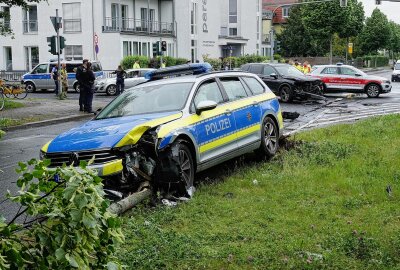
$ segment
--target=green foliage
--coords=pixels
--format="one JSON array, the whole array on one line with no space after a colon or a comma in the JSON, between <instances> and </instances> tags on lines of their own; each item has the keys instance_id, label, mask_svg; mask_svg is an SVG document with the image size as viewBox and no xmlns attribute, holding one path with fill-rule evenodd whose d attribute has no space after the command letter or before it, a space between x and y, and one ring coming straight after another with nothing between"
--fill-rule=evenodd
<instances>
[{"instance_id":1,"label":"green foliage","mask_svg":"<svg viewBox=\"0 0 400 270\"><path fill-rule=\"evenodd\" d=\"M214 70L219 70L224 67L227 66L231 66L231 68L239 68L243 65L247 63L258 63L265 62L270 59L268 57L257 55L247 55L239 57L227 57L223 59L219 59L211 58L210 59L208 55L203 55L203 57L204 61L210 63ZM275 55L279 58L281 57L277 55Z\"/></svg>"},{"instance_id":2,"label":"green foliage","mask_svg":"<svg viewBox=\"0 0 400 270\"><path fill-rule=\"evenodd\" d=\"M0 129L0 139L4 136L5 132L4 131Z\"/></svg>"},{"instance_id":3,"label":"green foliage","mask_svg":"<svg viewBox=\"0 0 400 270\"><path fill-rule=\"evenodd\" d=\"M154 68L159 68L160 66L160 55L155 58L153 58L149 59L148 57L144 56L135 56L131 55L133 56L127 56L122 59L121 64L124 69L128 69L132 68L135 61L139 61L140 67L143 68L153 67ZM186 64L188 60L184 58L176 58L168 56L164 56L162 59L166 61L166 66L172 66L177 65Z\"/></svg>"},{"instance_id":4,"label":"green foliage","mask_svg":"<svg viewBox=\"0 0 400 270\"><path fill-rule=\"evenodd\" d=\"M377 53L378 50L382 49L387 48L390 37L391 32L388 20L385 14L381 12L377 7L372 13L371 17L366 19L365 26L359 36L361 44L360 44L362 51L366 54L373 53Z\"/></svg>"},{"instance_id":5,"label":"green foliage","mask_svg":"<svg viewBox=\"0 0 400 270\"><path fill-rule=\"evenodd\" d=\"M124 233L127 240L119 250L118 255L128 269L350 269L400 269L400 238L399 217L400 157L400 119L396 114L358 122L354 124L338 125L297 134L291 141L303 142L291 149L283 150L269 162L259 161L249 158L232 160L206 172L208 183L199 186L195 196L191 201L174 208L161 207L136 209L134 213L135 219L125 218ZM393 192L390 197L385 190L390 183Z\"/></svg>"},{"instance_id":6,"label":"green foliage","mask_svg":"<svg viewBox=\"0 0 400 270\"><path fill-rule=\"evenodd\" d=\"M149 64L149 58L145 56L131 55L132 56L127 56L122 59L121 64L124 69L131 69L136 61L139 61L139 64L141 68L147 68Z\"/></svg>"},{"instance_id":7,"label":"green foliage","mask_svg":"<svg viewBox=\"0 0 400 270\"><path fill-rule=\"evenodd\" d=\"M328 54L330 47L329 45L331 37L335 34L342 38L346 38L356 36L363 27L364 13L362 4L356 0L349 0L346 8L340 7L339 0L334 1L300 6L292 8L290 17L288 19L288 23L281 35L277 37L281 42L282 53L286 56L292 57L295 56L322 56Z\"/></svg>"},{"instance_id":8,"label":"green foliage","mask_svg":"<svg viewBox=\"0 0 400 270\"><path fill-rule=\"evenodd\" d=\"M390 37L390 39L386 48L394 53L396 53L400 52L400 25L392 21L389 21Z\"/></svg>"},{"instance_id":9,"label":"green foliage","mask_svg":"<svg viewBox=\"0 0 400 270\"><path fill-rule=\"evenodd\" d=\"M23 211L17 215L26 214L34 221L18 225L15 218L8 224L0 217L0 269L69 269L73 268L82 269L119 269L120 266L113 255L116 245L124 240L120 230L120 220L106 209L110 204L103 198L102 179L97 176L97 172L86 167L86 163L82 162L79 168L65 167L54 169L47 168L48 160L42 161L32 160L27 163L20 163L17 172L21 175L16 183L20 189L18 196L13 197L9 195L11 200L21 204ZM30 230L22 230L28 226Z\"/></svg>"}]
</instances>

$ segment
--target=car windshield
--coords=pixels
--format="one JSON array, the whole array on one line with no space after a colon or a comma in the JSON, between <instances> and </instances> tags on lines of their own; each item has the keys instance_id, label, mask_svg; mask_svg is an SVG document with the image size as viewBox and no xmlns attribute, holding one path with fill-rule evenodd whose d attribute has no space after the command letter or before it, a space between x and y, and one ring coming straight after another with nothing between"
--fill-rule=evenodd
<instances>
[{"instance_id":1,"label":"car windshield","mask_svg":"<svg viewBox=\"0 0 400 270\"><path fill-rule=\"evenodd\" d=\"M394 68L396 70L400 70L400 63L397 63Z\"/></svg>"},{"instance_id":2,"label":"car windshield","mask_svg":"<svg viewBox=\"0 0 400 270\"><path fill-rule=\"evenodd\" d=\"M275 67L282 76L304 76L304 74L296 68L292 66L288 65L283 65L281 66L275 66Z\"/></svg>"},{"instance_id":3,"label":"car windshield","mask_svg":"<svg viewBox=\"0 0 400 270\"><path fill-rule=\"evenodd\" d=\"M181 110L185 104L193 84L194 83L175 83L173 84L166 84L146 86L145 85L136 87L126 91L110 103L95 119L103 119L120 117L134 115L173 111Z\"/></svg>"}]
</instances>

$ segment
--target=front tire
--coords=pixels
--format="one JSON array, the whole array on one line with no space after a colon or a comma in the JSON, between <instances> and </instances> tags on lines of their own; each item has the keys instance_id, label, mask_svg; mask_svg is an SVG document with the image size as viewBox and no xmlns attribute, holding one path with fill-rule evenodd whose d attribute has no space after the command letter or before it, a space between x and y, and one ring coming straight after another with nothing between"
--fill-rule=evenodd
<instances>
[{"instance_id":1,"label":"front tire","mask_svg":"<svg viewBox=\"0 0 400 270\"><path fill-rule=\"evenodd\" d=\"M106 94L110 96L115 95L116 95L117 91L116 85L109 85L106 90Z\"/></svg>"},{"instance_id":2,"label":"front tire","mask_svg":"<svg viewBox=\"0 0 400 270\"><path fill-rule=\"evenodd\" d=\"M366 88L366 93L369 98L375 98L379 97L380 93L380 86L376 84L372 83L374 84L369 84Z\"/></svg>"},{"instance_id":3,"label":"front tire","mask_svg":"<svg viewBox=\"0 0 400 270\"><path fill-rule=\"evenodd\" d=\"M80 87L79 83L76 83L73 88L74 88L75 92L80 93Z\"/></svg>"},{"instance_id":4,"label":"front tire","mask_svg":"<svg viewBox=\"0 0 400 270\"><path fill-rule=\"evenodd\" d=\"M257 152L262 155L266 156L268 158L272 158L277 152L279 148L279 131L277 126L275 122L271 117L267 116L264 120L262 124L261 133L261 145Z\"/></svg>"},{"instance_id":5,"label":"front tire","mask_svg":"<svg viewBox=\"0 0 400 270\"><path fill-rule=\"evenodd\" d=\"M26 92L31 93L35 92L36 90L36 89L35 85L31 82L26 82L25 85Z\"/></svg>"},{"instance_id":6,"label":"front tire","mask_svg":"<svg viewBox=\"0 0 400 270\"><path fill-rule=\"evenodd\" d=\"M287 103L292 101L293 99L293 92L291 88L289 86L285 85L286 86L282 86L279 92L280 97L281 101Z\"/></svg>"}]
</instances>

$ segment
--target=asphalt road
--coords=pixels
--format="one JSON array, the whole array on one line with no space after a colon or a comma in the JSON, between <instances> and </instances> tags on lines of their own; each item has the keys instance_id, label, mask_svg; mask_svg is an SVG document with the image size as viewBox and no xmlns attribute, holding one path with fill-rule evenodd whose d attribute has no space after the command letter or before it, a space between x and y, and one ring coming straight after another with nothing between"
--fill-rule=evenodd
<instances>
[{"instance_id":1,"label":"asphalt road","mask_svg":"<svg viewBox=\"0 0 400 270\"><path fill-rule=\"evenodd\" d=\"M57 135L86 121L87 120L63 123L49 126L8 132L0 143L0 203L9 189L13 195L17 190L15 183L18 176L15 169L19 161L27 161L33 158L38 158L40 147L46 143ZM349 107L355 105L360 106L364 104L400 104L400 83L393 83L392 93L383 95L379 98L375 99L369 99L366 95L362 95L349 99L346 98L347 94L332 94L328 96L328 101L333 101L339 98L343 98L342 104ZM320 115L320 111L324 109L324 102L315 103L309 102L289 104L282 104L282 111L295 111L306 117L307 121ZM12 217L14 213L18 210L17 206L7 202L0 204L0 213L7 218ZM45 98L43 97L54 98L54 94L50 93L34 93L29 96L31 97ZM375 74L390 79L391 71L382 72ZM300 125L304 122L296 121L284 123L287 126ZM109 99L113 98L102 94L97 94L94 98ZM70 98L77 99L79 95L75 93L70 93Z\"/></svg>"}]
</instances>

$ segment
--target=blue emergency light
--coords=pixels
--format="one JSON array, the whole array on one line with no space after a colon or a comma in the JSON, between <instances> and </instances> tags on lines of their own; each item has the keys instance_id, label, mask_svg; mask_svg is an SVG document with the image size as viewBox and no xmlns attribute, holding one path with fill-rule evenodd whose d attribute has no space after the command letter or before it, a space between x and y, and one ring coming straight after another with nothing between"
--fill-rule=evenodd
<instances>
[{"instance_id":1,"label":"blue emergency light","mask_svg":"<svg viewBox=\"0 0 400 270\"><path fill-rule=\"evenodd\" d=\"M149 80L155 80L185 75L197 75L210 72L212 70L212 66L208 63L196 63L194 64L187 64L175 66L164 68L159 69L145 73L144 77Z\"/></svg>"}]
</instances>

